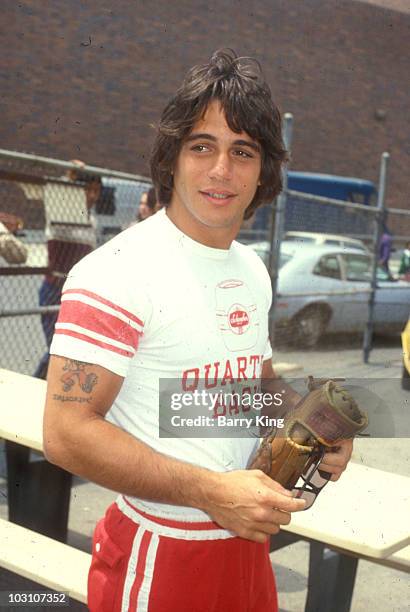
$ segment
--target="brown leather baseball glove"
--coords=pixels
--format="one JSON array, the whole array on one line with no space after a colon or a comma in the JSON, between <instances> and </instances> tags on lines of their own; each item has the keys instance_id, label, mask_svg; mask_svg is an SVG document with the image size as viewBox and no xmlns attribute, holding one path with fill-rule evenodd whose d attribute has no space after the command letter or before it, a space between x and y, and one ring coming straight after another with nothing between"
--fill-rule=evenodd
<instances>
[{"instance_id":1,"label":"brown leather baseball glove","mask_svg":"<svg viewBox=\"0 0 410 612\"><path fill-rule=\"evenodd\" d=\"M309 375L308 380L309 392L301 399L293 410L285 418L285 427L279 435L276 429L269 432L263 439L254 457L250 462L249 469L260 469L287 489L292 489L308 465L312 456L316 455L321 448L336 446L338 442L344 439L352 438L366 427L368 423L367 415L359 408L356 402L346 389L339 385L334 380L322 379L315 379Z\"/></svg>"}]
</instances>

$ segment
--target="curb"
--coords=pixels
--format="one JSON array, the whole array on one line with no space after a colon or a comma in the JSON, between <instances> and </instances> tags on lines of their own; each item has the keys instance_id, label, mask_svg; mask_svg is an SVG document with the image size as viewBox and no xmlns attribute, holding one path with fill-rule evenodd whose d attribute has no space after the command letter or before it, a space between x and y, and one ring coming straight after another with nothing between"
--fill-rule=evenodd
<instances>
[{"instance_id":1,"label":"curb","mask_svg":"<svg viewBox=\"0 0 410 612\"><path fill-rule=\"evenodd\" d=\"M275 373L279 375L281 375L293 372L299 371L305 369L301 365L296 363L280 362L278 363L272 362L273 368Z\"/></svg>"}]
</instances>

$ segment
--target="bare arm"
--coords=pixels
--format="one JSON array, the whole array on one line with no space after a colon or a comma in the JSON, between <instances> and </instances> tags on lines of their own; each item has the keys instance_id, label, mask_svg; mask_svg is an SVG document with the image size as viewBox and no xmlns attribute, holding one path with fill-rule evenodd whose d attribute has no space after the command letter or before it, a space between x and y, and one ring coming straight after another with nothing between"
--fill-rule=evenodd
<instances>
[{"instance_id":1,"label":"bare arm","mask_svg":"<svg viewBox=\"0 0 410 612\"><path fill-rule=\"evenodd\" d=\"M104 418L120 389L124 379L99 366L75 362L65 358L53 356L50 361L44 424L44 448L47 459L74 473L121 493L161 502L198 508L208 513L213 520L223 527L243 537L258 541L266 541L270 534L279 532L279 525L290 523L290 512L302 509L304 505L259 470L241 470L223 473L218 473L174 459L157 452L121 429L107 422ZM81 388L79 371L86 390ZM64 391L69 385L73 381L69 391Z\"/></svg>"},{"instance_id":2,"label":"bare arm","mask_svg":"<svg viewBox=\"0 0 410 612\"><path fill-rule=\"evenodd\" d=\"M192 505L194 484L189 481L191 474L197 469L159 453L123 430L104 419L122 385L123 378L100 366L78 362L66 358L53 356L50 361L46 404L44 420L44 448L47 459L74 473L120 493L139 496L143 498L183 505ZM88 376L89 388L85 392L80 385L80 377L86 382ZM66 390L72 381L71 389Z\"/></svg>"},{"instance_id":3,"label":"bare arm","mask_svg":"<svg viewBox=\"0 0 410 612\"><path fill-rule=\"evenodd\" d=\"M6 234L2 233L0 236L0 254L8 263L13 264L21 264L25 262L27 258L28 251L26 246L11 233Z\"/></svg>"}]
</instances>

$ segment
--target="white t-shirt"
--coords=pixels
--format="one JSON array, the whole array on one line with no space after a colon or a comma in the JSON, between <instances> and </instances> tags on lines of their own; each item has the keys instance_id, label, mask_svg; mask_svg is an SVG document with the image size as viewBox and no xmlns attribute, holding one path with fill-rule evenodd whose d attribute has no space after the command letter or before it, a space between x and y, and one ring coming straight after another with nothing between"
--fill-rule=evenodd
<instances>
[{"instance_id":1,"label":"white t-shirt","mask_svg":"<svg viewBox=\"0 0 410 612\"><path fill-rule=\"evenodd\" d=\"M210 388L217 379L221 384L259 379L263 361L272 356L268 336L268 315L271 299L271 284L266 268L260 259L250 248L233 241L229 250L211 248L194 241L179 230L162 210L145 221L126 230L79 262L70 272L63 291L62 304L50 353L100 365L124 378L124 383L107 417L109 421L122 428L161 453L217 471L224 471L245 468L256 443L255 437L241 438L165 438L159 436L159 388L163 381L175 380L175 389L191 391L204 380ZM202 520L209 517L197 510L129 498L132 503L152 514L189 520Z\"/></svg>"}]
</instances>

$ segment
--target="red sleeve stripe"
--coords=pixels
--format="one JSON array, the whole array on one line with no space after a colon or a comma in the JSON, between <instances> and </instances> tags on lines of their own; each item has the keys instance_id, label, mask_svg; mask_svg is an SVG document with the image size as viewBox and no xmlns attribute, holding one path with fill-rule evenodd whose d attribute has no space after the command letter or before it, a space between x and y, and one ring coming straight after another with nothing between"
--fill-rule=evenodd
<instances>
[{"instance_id":1,"label":"red sleeve stripe","mask_svg":"<svg viewBox=\"0 0 410 612\"><path fill-rule=\"evenodd\" d=\"M90 297L83 295L80 293L70 293L70 295L63 295L61 302L63 304L75 303L77 308L79 304L83 304L87 307L93 307L102 317L106 313L125 323L136 330L138 332L142 333L143 329L143 326L135 321L136 316L132 319L122 311L114 309L107 305Z\"/></svg>"},{"instance_id":2,"label":"red sleeve stripe","mask_svg":"<svg viewBox=\"0 0 410 612\"><path fill-rule=\"evenodd\" d=\"M137 348L132 345L122 342L117 338L113 338L103 333L103 334L90 330L85 327L76 324L68 323L56 322L56 328L61 329L65 329L77 332L83 335L114 346L121 349L134 354Z\"/></svg>"},{"instance_id":3,"label":"red sleeve stripe","mask_svg":"<svg viewBox=\"0 0 410 612\"><path fill-rule=\"evenodd\" d=\"M60 334L72 337L77 339L82 340L88 343L93 344L99 347L129 358L133 357L134 353L114 346L105 342L90 337L75 331L67 329L59 329L56 325L55 334Z\"/></svg>"},{"instance_id":4,"label":"red sleeve stripe","mask_svg":"<svg viewBox=\"0 0 410 612\"><path fill-rule=\"evenodd\" d=\"M62 303L58 319L58 323L65 325L74 325L80 327L83 333L96 334L98 338L106 340L110 342L123 344L134 350L137 348L142 332L134 328L130 323L122 314L118 317L87 304L69 299Z\"/></svg>"},{"instance_id":5,"label":"red sleeve stripe","mask_svg":"<svg viewBox=\"0 0 410 612\"><path fill-rule=\"evenodd\" d=\"M135 323L139 326L143 327L144 325L143 321L137 317L137 316L121 307L106 299L90 291L82 289L70 289L63 292L62 301L68 296L72 294L76 294L74 299L81 299L80 295L100 303L96 306L101 308L102 304L118 313L116 314L120 313L126 317L126 318ZM68 297L69 300L73 298Z\"/></svg>"}]
</instances>

